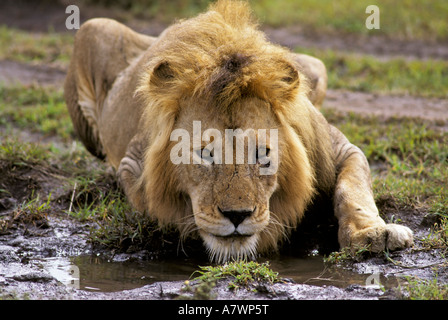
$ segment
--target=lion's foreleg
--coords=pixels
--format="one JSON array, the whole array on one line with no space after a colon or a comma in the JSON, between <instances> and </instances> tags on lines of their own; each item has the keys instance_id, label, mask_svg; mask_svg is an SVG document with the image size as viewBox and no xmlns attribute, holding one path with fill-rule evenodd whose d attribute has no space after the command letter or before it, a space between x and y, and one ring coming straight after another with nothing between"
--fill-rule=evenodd
<instances>
[{"instance_id":1,"label":"lion's foreleg","mask_svg":"<svg viewBox=\"0 0 448 320\"><path fill-rule=\"evenodd\" d=\"M338 232L339 243L341 247L350 247L354 248L366 245L370 245L370 250L378 252L388 249L392 250L411 246L413 242L413 237L412 232L409 228L395 224L386 224L380 216L374 200L371 184L371 178L369 165L365 156L360 149L350 143L342 133L332 126L333 149L335 153L335 160L337 168L337 179L334 196L334 210L339 223L339 234Z\"/></svg>"},{"instance_id":2,"label":"lion's foreleg","mask_svg":"<svg viewBox=\"0 0 448 320\"><path fill-rule=\"evenodd\" d=\"M119 183L134 208L140 211L144 211L145 207L144 203L143 192L139 183L139 179L142 174L143 168L143 149L141 141L138 137L134 137L131 141L124 156L121 161L117 171L117 175Z\"/></svg>"}]
</instances>

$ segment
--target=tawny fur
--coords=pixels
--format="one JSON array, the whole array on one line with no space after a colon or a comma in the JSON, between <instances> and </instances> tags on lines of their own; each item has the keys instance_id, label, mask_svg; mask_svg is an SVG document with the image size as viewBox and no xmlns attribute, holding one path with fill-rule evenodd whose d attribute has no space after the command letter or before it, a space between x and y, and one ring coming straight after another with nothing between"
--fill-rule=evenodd
<instances>
[{"instance_id":1,"label":"tawny fur","mask_svg":"<svg viewBox=\"0 0 448 320\"><path fill-rule=\"evenodd\" d=\"M317 108L324 100L327 78L325 68L318 59L293 53L268 41L257 25L245 1L219 1L206 12L194 18L176 23L156 38L141 35L114 21L106 19L94 19L83 25L76 36L74 53L65 84L66 100L77 132L90 151L97 156L104 156L115 169L128 198L137 209L148 213L163 225L174 223L186 237L198 229L212 255L223 261L230 258L253 257L257 253L278 248L277 244L295 228L318 191L333 194L335 213L339 220L339 241L342 247L372 243L376 251L388 247L399 248L412 245L412 232L405 227L385 224L379 216L371 191L369 167L364 155L336 129L328 124ZM169 137L175 128L182 128L191 132L193 120L201 120L206 127L234 127L275 128L279 130L280 165L277 174L266 179L252 178L253 168L248 166L225 166L208 169L175 165L170 160L170 151L175 144ZM231 223L215 209L228 204L236 208L251 206L258 209L245 227L257 233L248 241L216 237L204 229L219 230L215 225Z\"/></svg>"}]
</instances>

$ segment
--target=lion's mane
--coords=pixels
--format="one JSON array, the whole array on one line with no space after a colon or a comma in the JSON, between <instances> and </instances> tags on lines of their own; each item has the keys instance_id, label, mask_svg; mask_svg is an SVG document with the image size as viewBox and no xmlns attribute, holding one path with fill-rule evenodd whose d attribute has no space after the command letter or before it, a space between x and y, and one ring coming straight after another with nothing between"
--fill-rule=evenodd
<instances>
[{"instance_id":1,"label":"lion's mane","mask_svg":"<svg viewBox=\"0 0 448 320\"><path fill-rule=\"evenodd\" d=\"M308 90L307 80L292 58L289 50L268 42L264 34L257 29L257 25L246 2L232 1L218 1L209 11L191 19L178 22L166 30L153 45L150 56L142 58L145 63L136 96L144 100L145 105L143 125L153 129L145 138L148 142L144 157L143 173L135 185L133 202L142 210L146 210L163 225L175 224L185 236L192 230L191 225L185 222L193 215L190 200L181 190L180 186L184 183L176 167L170 160L170 151L173 144L169 136L175 127L180 108L179 102L186 96L198 97L198 103L208 102L215 107L209 112L228 112L233 102L244 97L254 96L269 102L280 126L282 137L279 143L284 151L279 162L278 179L279 187L270 200L270 211L277 221L274 232L261 236L258 247L260 251L276 247L279 240L297 225L318 190L330 191L335 183L335 172L328 124L307 98ZM194 113L194 105L189 105L190 110Z\"/></svg>"}]
</instances>

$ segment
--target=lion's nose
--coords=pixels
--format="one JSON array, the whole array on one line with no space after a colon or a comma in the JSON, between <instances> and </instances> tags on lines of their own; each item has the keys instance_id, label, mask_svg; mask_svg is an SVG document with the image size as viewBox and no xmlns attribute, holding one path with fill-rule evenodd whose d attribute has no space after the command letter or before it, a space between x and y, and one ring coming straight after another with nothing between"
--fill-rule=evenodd
<instances>
[{"instance_id":1,"label":"lion's nose","mask_svg":"<svg viewBox=\"0 0 448 320\"><path fill-rule=\"evenodd\" d=\"M237 228L239 224L240 224L248 217L254 213L255 209L256 208L250 209L229 210L224 210L218 207L219 211L234 224L235 228Z\"/></svg>"}]
</instances>

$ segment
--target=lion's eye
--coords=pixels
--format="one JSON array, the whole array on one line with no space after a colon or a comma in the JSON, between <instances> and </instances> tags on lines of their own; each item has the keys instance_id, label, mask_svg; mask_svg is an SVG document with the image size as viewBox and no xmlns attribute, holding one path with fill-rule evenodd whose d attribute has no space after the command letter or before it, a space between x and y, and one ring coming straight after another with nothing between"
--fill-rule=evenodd
<instances>
[{"instance_id":1,"label":"lion's eye","mask_svg":"<svg viewBox=\"0 0 448 320\"><path fill-rule=\"evenodd\" d=\"M270 165L270 158L269 160L270 149L267 147L260 147L256 150L256 154L257 162L261 167L268 168Z\"/></svg>"}]
</instances>

